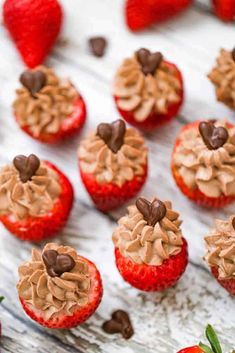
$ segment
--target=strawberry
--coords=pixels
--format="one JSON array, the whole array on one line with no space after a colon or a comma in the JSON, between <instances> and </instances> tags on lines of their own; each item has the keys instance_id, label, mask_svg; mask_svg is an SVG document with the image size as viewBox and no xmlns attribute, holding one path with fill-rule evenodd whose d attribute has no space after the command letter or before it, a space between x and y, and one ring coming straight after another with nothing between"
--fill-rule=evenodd
<instances>
[{"instance_id":1,"label":"strawberry","mask_svg":"<svg viewBox=\"0 0 235 353\"><path fill-rule=\"evenodd\" d=\"M62 8L57 0L5 0L3 7L3 11L4 23L17 47L21 55L23 60L28 67L32 68L42 63L52 48L60 32L62 24L63 16Z\"/></svg>"},{"instance_id":2,"label":"strawberry","mask_svg":"<svg viewBox=\"0 0 235 353\"><path fill-rule=\"evenodd\" d=\"M213 275L221 286L225 288L231 295L235 295L235 279L226 279L222 280L217 277L219 277L218 270L216 267L212 267L211 270L211 271Z\"/></svg>"},{"instance_id":3,"label":"strawberry","mask_svg":"<svg viewBox=\"0 0 235 353\"><path fill-rule=\"evenodd\" d=\"M163 264L158 266L154 266L145 264L139 264L135 263L129 258L123 256L118 248L115 248L115 255L117 268L124 279L126 281L137 289L145 291L162 291L170 287L175 285L184 272L188 263L188 256L187 243L185 239L183 239L183 245L180 253L171 257L163 262Z\"/></svg>"},{"instance_id":4,"label":"strawberry","mask_svg":"<svg viewBox=\"0 0 235 353\"><path fill-rule=\"evenodd\" d=\"M22 240L38 242L47 238L53 236L63 228L69 216L72 207L73 201L73 188L69 180L61 171L48 161L43 162L50 168L56 172L58 176L61 189L61 192L58 198L55 202L52 210L43 216L37 217L28 216L26 219L18 220L14 218L11 214L5 215L0 215L0 220L7 229L14 235L18 238Z\"/></svg>"},{"instance_id":5,"label":"strawberry","mask_svg":"<svg viewBox=\"0 0 235 353\"><path fill-rule=\"evenodd\" d=\"M213 0L213 3L215 10L216 15L222 20L226 22L233 21L235 18L235 0Z\"/></svg>"},{"instance_id":6,"label":"strawberry","mask_svg":"<svg viewBox=\"0 0 235 353\"><path fill-rule=\"evenodd\" d=\"M208 341L209 341L210 345L206 345L200 342L199 345L191 347L186 348L179 351L178 353L222 353L222 351L221 346L216 333L211 325L208 325L206 328L205 334Z\"/></svg>"},{"instance_id":7,"label":"strawberry","mask_svg":"<svg viewBox=\"0 0 235 353\"><path fill-rule=\"evenodd\" d=\"M192 0L131 0L127 0L125 7L125 12L126 22L129 29L133 31L137 31L149 26L155 23L161 22L167 20L176 15L187 8L192 2Z\"/></svg>"},{"instance_id":8,"label":"strawberry","mask_svg":"<svg viewBox=\"0 0 235 353\"><path fill-rule=\"evenodd\" d=\"M36 309L30 304L26 302L23 298L19 296L20 301L24 310L28 316L39 324L48 328L55 329L69 329L77 326L83 323L95 312L99 305L101 301L103 293L103 289L101 277L99 272L97 268L94 263L83 257L78 255L77 258L80 262L85 262L88 266L88 270L90 278L90 283L91 283L88 295L88 302L83 305L79 305L77 310L70 315L66 315L62 313L58 317L53 316L49 319L46 319L42 312L40 310ZM73 280L71 277L70 281L65 282L69 282ZM59 281L61 279L58 277Z\"/></svg>"}]
</instances>

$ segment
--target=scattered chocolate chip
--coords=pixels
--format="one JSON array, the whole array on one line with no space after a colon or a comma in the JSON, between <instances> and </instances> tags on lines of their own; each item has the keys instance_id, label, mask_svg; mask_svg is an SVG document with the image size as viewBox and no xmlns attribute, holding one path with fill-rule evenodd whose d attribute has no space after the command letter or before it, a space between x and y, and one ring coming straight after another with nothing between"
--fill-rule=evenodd
<instances>
[{"instance_id":1,"label":"scattered chocolate chip","mask_svg":"<svg viewBox=\"0 0 235 353\"><path fill-rule=\"evenodd\" d=\"M233 61L234 60L235 62L235 47L232 51L231 55L232 54Z\"/></svg>"},{"instance_id":2,"label":"scattered chocolate chip","mask_svg":"<svg viewBox=\"0 0 235 353\"><path fill-rule=\"evenodd\" d=\"M32 71L28 70L24 72L23 72L20 77L20 81L24 87L28 89L28 90L31 94L34 97L36 93L40 91L46 84L47 79L45 73L39 70L35 71Z\"/></svg>"},{"instance_id":3,"label":"scattered chocolate chip","mask_svg":"<svg viewBox=\"0 0 235 353\"><path fill-rule=\"evenodd\" d=\"M199 125L199 131L202 138L205 144L209 150L215 150L223 146L227 141L229 137L227 129L223 127L217 127L215 126L213 121L207 121L209 122L204 121L206 122L201 122Z\"/></svg>"},{"instance_id":4,"label":"scattered chocolate chip","mask_svg":"<svg viewBox=\"0 0 235 353\"><path fill-rule=\"evenodd\" d=\"M89 39L89 43L90 49L93 55L97 57L101 57L104 56L107 45L107 40L103 37L93 37Z\"/></svg>"},{"instance_id":5,"label":"scattered chocolate chip","mask_svg":"<svg viewBox=\"0 0 235 353\"><path fill-rule=\"evenodd\" d=\"M73 269L75 265L75 261L74 260L70 255L66 254L60 254L55 250L47 250L43 252L42 257L42 258L47 270L47 273L52 277L57 277L61 276L64 272L69 272Z\"/></svg>"},{"instance_id":6,"label":"scattered chocolate chip","mask_svg":"<svg viewBox=\"0 0 235 353\"><path fill-rule=\"evenodd\" d=\"M142 48L136 52L136 57L142 68L142 71L145 75L150 74L154 75L155 71L157 70L161 63L163 58L162 54L159 52L151 53L149 50Z\"/></svg>"},{"instance_id":7,"label":"scattered chocolate chip","mask_svg":"<svg viewBox=\"0 0 235 353\"><path fill-rule=\"evenodd\" d=\"M118 151L122 146L124 142L124 139L126 131L126 126L124 121L122 120L117 120L110 124L106 123L102 123L98 125L97 130L97 134L108 146L114 153L117 153Z\"/></svg>"},{"instance_id":8,"label":"scattered chocolate chip","mask_svg":"<svg viewBox=\"0 0 235 353\"><path fill-rule=\"evenodd\" d=\"M15 167L18 171L19 172L20 180L24 183L25 183L30 180L31 180L32 176L34 176L40 166L40 161L38 157L33 154L32 154L28 157L27 157L23 155L19 155L14 158L13 163Z\"/></svg>"},{"instance_id":9,"label":"scattered chocolate chip","mask_svg":"<svg viewBox=\"0 0 235 353\"><path fill-rule=\"evenodd\" d=\"M105 322L102 327L105 332L109 334L121 333L123 337L123 338L128 339L132 337L134 333L134 332L128 313L122 310L116 310L112 315L111 319Z\"/></svg>"},{"instance_id":10,"label":"scattered chocolate chip","mask_svg":"<svg viewBox=\"0 0 235 353\"><path fill-rule=\"evenodd\" d=\"M136 206L139 211L143 216L146 221L147 221L148 225L153 227L165 217L166 213L166 208L165 204L161 201L157 199L155 199L151 202L150 202L144 198L140 197L141 198L138 198L136 202Z\"/></svg>"}]
</instances>

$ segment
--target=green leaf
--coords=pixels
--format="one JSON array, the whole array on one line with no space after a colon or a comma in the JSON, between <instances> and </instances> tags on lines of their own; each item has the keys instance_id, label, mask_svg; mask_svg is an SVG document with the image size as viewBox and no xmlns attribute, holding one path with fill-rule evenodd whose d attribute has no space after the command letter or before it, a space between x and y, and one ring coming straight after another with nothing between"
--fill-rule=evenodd
<instances>
[{"instance_id":1,"label":"green leaf","mask_svg":"<svg viewBox=\"0 0 235 353\"><path fill-rule=\"evenodd\" d=\"M205 353L213 353L212 349L208 346L204 344L201 342L200 341L199 346L203 351Z\"/></svg>"},{"instance_id":2,"label":"green leaf","mask_svg":"<svg viewBox=\"0 0 235 353\"><path fill-rule=\"evenodd\" d=\"M208 325L206 329L206 336L211 345L212 349L214 353L222 353L221 344L220 346L219 340L216 333L211 325Z\"/></svg>"},{"instance_id":3,"label":"green leaf","mask_svg":"<svg viewBox=\"0 0 235 353\"><path fill-rule=\"evenodd\" d=\"M5 298L2 296L0 296L0 304Z\"/></svg>"}]
</instances>

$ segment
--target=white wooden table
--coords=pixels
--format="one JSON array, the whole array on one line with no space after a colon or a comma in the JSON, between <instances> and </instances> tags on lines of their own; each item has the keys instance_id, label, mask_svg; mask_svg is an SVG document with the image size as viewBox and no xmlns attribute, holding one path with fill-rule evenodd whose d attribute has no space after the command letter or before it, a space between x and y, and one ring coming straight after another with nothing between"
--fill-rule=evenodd
<instances>
[{"instance_id":1,"label":"white wooden table","mask_svg":"<svg viewBox=\"0 0 235 353\"><path fill-rule=\"evenodd\" d=\"M151 197L157 195L164 200L172 199L175 209L179 211L183 219L183 231L189 243L190 253L190 264L183 278L177 286L162 294L145 294L132 289L124 283L115 267L111 235L117 219L125 212L125 208L106 215L97 212L93 207L77 173L76 151L81 136L58 146L46 146L33 141L20 131L12 116L11 105L14 98L14 91L18 84L18 77L24 68L2 25L0 29L0 122L0 165L7 163L18 153L28 154L33 152L54 162L71 178L76 192L76 200L72 214L66 229L54 240L73 246L83 255L88 257L97 264L102 274L104 283L104 298L96 314L84 326L68 331L54 331L45 329L33 323L24 313L19 304L15 287L17 280L17 268L19 264L29 258L32 244L20 242L0 227L0 295L7 297L0 308L0 317L3 327L3 334L1 352L28 353L100 352L107 353L175 353L178 349L197 342L202 336L207 323L213 324L221 336L225 353L235 347L235 302L215 281L210 274L202 258L204 254L203 237L216 217L227 218L234 210L234 205L219 211L207 211L196 206L187 201L176 188L170 172L170 158L173 142L182 125L199 118L227 118L234 122L234 113L215 101L213 89L206 76L212 65L220 47L232 48L235 44L234 24L225 25L214 17L206 3L198 2L188 12L174 20L138 34L129 33L125 26L122 14L123 0L63 0L66 18L63 34L64 44L56 46L48 62L59 74L70 77L79 88L87 103L88 109L88 120L82 135L102 121L111 121L118 118L118 114L114 106L110 90L111 81L115 71L122 59L141 47L162 51L166 57L176 63L184 73L186 90L186 102L179 118L160 130L146 136L150 152L150 175L142 195ZM128 309L135 328L135 334L131 340L126 341L117 336L109 336L102 332L101 325L113 310L119 308ZM110 40L106 58L98 59L88 53L86 39L93 35L105 35Z\"/></svg>"}]
</instances>

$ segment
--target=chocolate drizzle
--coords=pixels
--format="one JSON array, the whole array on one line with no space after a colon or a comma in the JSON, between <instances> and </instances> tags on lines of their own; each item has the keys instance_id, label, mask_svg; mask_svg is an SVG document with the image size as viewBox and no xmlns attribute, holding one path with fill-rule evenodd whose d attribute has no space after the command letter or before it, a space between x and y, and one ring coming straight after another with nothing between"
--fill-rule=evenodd
<instances>
[{"instance_id":1,"label":"chocolate drizzle","mask_svg":"<svg viewBox=\"0 0 235 353\"><path fill-rule=\"evenodd\" d=\"M102 123L98 125L97 131L97 135L103 140L112 151L112 152L117 153L124 143L124 139L126 131L126 126L123 120L117 120L110 124L106 123Z\"/></svg>"},{"instance_id":2,"label":"chocolate drizzle","mask_svg":"<svg viewBox=\"0 0 235 353\"><path fill-rule=\"evenodd\" d=\"M28 70L24 72L23 72L20 77L20 81L24 87L28 89L28 90L32 96L33 97L35 97L35 94L39 92L46 84L47 80L45 73L39 70L35 71L32 71Z\"/></svg>"},{"instance_id":3,"label":"chocolate drizzle","mask_svg":"<svg viewBox=\"0 0 235 353\"><path fill-rule=\"evenodd\" d=\"M228 131L223 127L222 126L216 127L214 124L215 121L207 121L209 122L204 121L206 122L201 122L199 125L199 131L202 138L205 144L209 150L215 150L223 146L227 141L229 137Z\"/></svg>"},{"instance_id":4,"label":"chocolate drizzle","mask_svg":"<svg viewBox=\"0 0 235 353\"><path fill-rule=\"evenodd\" d=\"M70 272L75 266L75 262L73 258L70 255L66 254L60 254L55 250L47 250L43 252L42 257L44 263L46 267L48 275L51 277L58 277L62 275L62 274L66 272Z\"/></svg>"},{"instance_id":5,"label":"chocolate drizzle","mask_svg":"<svg viewBox=\"0 0 235 353\"><path fill-rule=\"evenodd\" d=\"M102 327L105 332L109 334L121 333L123 337L123 338L128 339L134 334L134 332L128 313L122 310L117 310L112 314L112 318L104 323Z\"/></svg>"},{"instance_id":6,"label":"chocolate drizzle","mask_svg":"<svg viewBox=\"0 0 235 353\"><path fill-rule=\"evenodd\" d=\"M146 75L150 74L153 75L155 75L154 74L160 65L163 59L163 57L161 53L159 52L151 53L149 50L142 48L136 52L136 57L141 66L142 70L142 72Z\"/></svg>"},{"instance_id":7,"label":"chocolate drizzle","mask_svg":"<svg viewBox=\"0 0 235 353\"><path fill-rule=\"evenodd\" d=\"M234 48L231 53L232 57L232 58L234 61L235 63L235 48Z\"/></svg>"},{"instance_id":8,"label":"chocolate drizzle","mask_svg":"<svg viewBox=\"0 0 235 353\"><path fill-rule=\"evenodd\" d=\"M167 212L165 204L161 201L157 199L155 199L151 202L150 202L144 198L140 197L141 198L138 198L136 202L136 206L139 211L143 216L148 225L153 227L165 217Z\"/></svg>"},{"instance_id":9,"label":"chocolate drizzle","mask_svg":"<svg viewBox=\"0 0 235 353\"><path fill-rule=\"evenodd\" d=\"M40 161L38 157L36 155L32 154L28 157L27 157L23 155L19 155L14 158L13 163L14 167L18 170L20 178L20 180L24 183L31 180L31 179L36 173L40 166Z\"/></svg>"}]
</instances>

